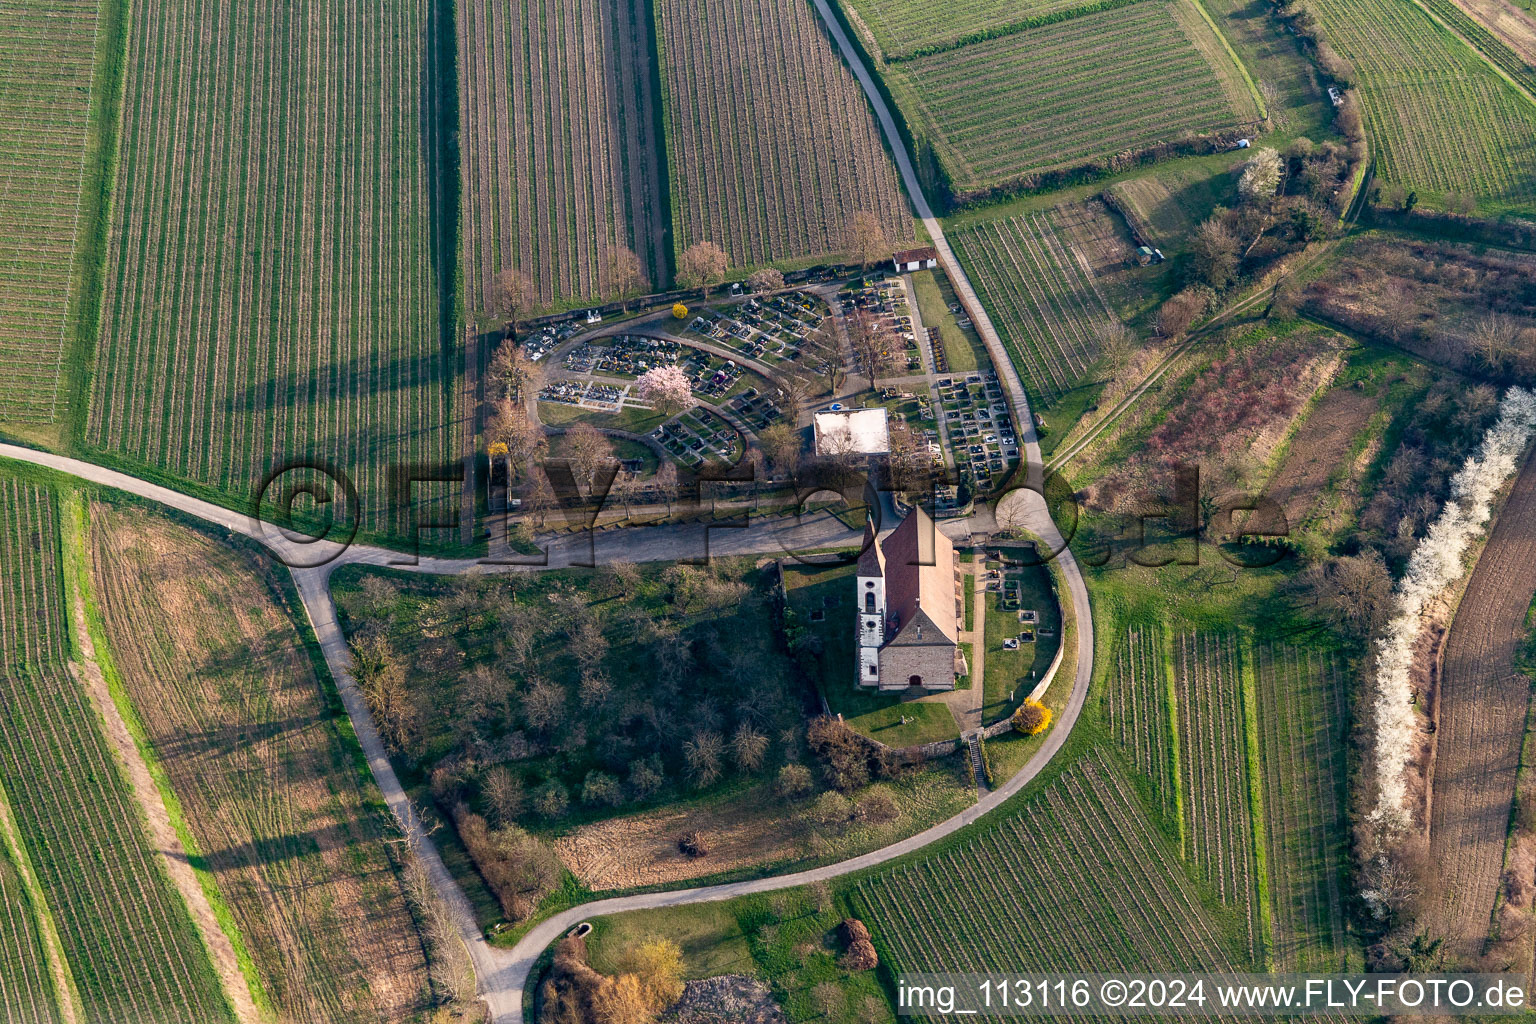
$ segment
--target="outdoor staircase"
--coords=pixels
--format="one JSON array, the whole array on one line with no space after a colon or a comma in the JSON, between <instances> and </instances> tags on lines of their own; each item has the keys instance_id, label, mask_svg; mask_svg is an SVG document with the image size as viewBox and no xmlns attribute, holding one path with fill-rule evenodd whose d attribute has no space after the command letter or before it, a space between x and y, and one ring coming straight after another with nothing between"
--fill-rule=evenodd
<instances>
[{"instance_id":1,"label":"outdoor staircase","mask_svg":"<svg viewBox=\"0 0 1536 1024\"><path fill-rule=\"evenodd\" d=\"M977 784L978 792L984 792L988 791L980 741L978 733L972 733L965 738L969 749L969 755L975 778Z\"/></svg>"}]
</instances>

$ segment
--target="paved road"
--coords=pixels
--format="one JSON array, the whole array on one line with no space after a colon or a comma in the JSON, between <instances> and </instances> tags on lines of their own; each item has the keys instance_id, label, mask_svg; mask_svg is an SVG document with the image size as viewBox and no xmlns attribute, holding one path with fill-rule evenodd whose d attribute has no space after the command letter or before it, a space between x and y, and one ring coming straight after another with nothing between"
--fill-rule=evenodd
<instances>
[{"instance_id":1,"label":"paved road","mask_svg":"<svg viewBox=\"0 0 1536 1024\"><path fill-rule=\"evenodd\" d=\"M812 0L823 21L870 101L895 160L910 201L929 235L952 285L981 337L1019 418L1026 456L1029 485L1037 490L1042 487L1043 473L1037 435L1028 400L1019 377L986 310L979 300L964 270L948 243L941 224L931 210L892 115L863 61L825 0Z\"/></svg>"},{"instance_id":2,"label":"paved road","mask_svg":"<svg viewBox=\"0 0 1536 1024\"><path fill-rule=\"evenodd\" d=\"M664 526L605 534L567 536L549 542L543 556L517 564L487 565L483 560L424 558L407 565L399 553L364 545L341 549L305 543L249 516L101 466L2 443L0 455L143 497L261 542L292 567L296 586L365 754L386 801L412 837L424 867L451 912L476 968L479 991L496 1023L523 1024L522 993L537 958L552 941L585 918L624 911L720 900L832 879L894 860L965 828L1010 799L1033 779L1066 742L1084 704L1093 667L1093 621L1085 584L1038 491L1016 492L1026 508L1026 525L1054 550L1061 550L1061 566L1079 626L1077 672L1066 706L1043 746L1011 780L959 814L916 835L852 859L788 875L706 887L601 900L568 910L538 925L510 950L496 949L485 942L468 901L422 828L392 766L352 672L352 657L338 622L328 580L337 567L352 564L390 566L425 573L451 574L526 571L615 560L644 561L699 557L706 537L710 554L785 553L856 543L860 536L829 516L811 516L799 521L760 521L745 529ZM825 0L813 0L871 101L895 155L907 191L983 341L1020 418L1030 484L1038 489L1044 472L1027 396L994 328L927 203L890 113ZM644 330L639 324L615 325L614 332Z\"/></svg>"},{"instance_id":3,"label":"paved road","mask_svg":"<svg viewBox=\"0 0 1536 1024\"><path fill-rule=\"evenodd\" d=\"M329 583L331 574L342 565L374 565L432 574L500 573L624 561L672 560L703 555L701 543L707 537L710 553L723 555L784 553L857 543L861 535L827 514L779 521L759 520L748 528L726 529L686 526L640 528L590 537L575 535L550 540L543 555L518 564L487 564L484 560L425 558L409 562L401 553L363 545L319 550L249 516L101 466L9 444L0 444L0 458L14 459L145 498L258 541L291 566L296 586L381 793L415 843L418 856L451 912L475 965L480 991L496 1022L522 1023L522 990L540 953L555 938L583 918L621 911L717 900L831 879L903 856L970 824L1028 784L1065 742L1084 704L1092 667L1093 635L1086 588L1074 561L1062 564L1080 624L1078 673L1062 717L1045 744L1015 778L962 813L919 834L857 858L790 875L731 884L598 901L569 910L539 925L511 950L496 949L485 942L468 901L424 832L392 766L352 672L352 657L338 623ZM1028 526L1055 548L1063 544L1039 494L1019 492L1028 509ZM946 527L962 530L964 524L952 521Z\"/></svg>"}]
</instances>

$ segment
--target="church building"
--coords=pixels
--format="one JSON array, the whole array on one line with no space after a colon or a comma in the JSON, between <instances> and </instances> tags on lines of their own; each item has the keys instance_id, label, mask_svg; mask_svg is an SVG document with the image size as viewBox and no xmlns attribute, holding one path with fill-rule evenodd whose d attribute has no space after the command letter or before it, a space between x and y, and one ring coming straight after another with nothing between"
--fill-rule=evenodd
<instances>
[{"instance_id":1,"label":"church building","mask_svg":"<svg viewBox=\"0 0 1536 1024\"><path fill-rule=\"evenodd\" d=\"M888 691L916 687L932 691L954 689L957 672L965 671L958 642L961 590L957 582L957 566L953 544L920 508L915 508L898 526L882 537L874 534L873 524L867 527L864 549L857 565L858 685Z\"/></svg>"}]
</instances>

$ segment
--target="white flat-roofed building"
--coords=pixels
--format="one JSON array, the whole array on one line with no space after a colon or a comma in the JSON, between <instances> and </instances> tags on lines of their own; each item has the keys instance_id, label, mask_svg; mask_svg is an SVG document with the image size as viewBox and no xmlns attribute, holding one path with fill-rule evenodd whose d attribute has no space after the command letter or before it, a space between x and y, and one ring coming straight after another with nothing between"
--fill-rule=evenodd
<instances>
[{"instance_id":1,"label":"white flat-roofed building","mask_svg":"<svg viewBox=\"0 0 1536 1024\"><path fill-rule=\"evenodd\" d=\"M815 453L820 456L889 454L890 448L888 413L884 407L852 410L829 410L816 413L813 417Z\"/></svg>"}]
</instances>

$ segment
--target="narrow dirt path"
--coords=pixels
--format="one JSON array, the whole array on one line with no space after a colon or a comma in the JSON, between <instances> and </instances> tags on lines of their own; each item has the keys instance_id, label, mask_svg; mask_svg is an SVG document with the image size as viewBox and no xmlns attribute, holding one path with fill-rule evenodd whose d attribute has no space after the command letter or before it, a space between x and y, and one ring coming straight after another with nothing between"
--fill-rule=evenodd
<instances>
[{"instance_id":1,"label":"narrow dirt path","mask_svg":"<svg viewBox=\"0 0 1536 1024\"><path fill-rule=\"evenodd\" d=\"M97 659L93 639L86 628L83 598L75 593L71 615L84 659L83 664L70 664L72 674L85 689L102 720L105 733L148 824L148 840L159 854L168 875L184 900L218 974L225 995L241 1024L260 1024L261 1018L229 938L223 931L192 866L147 765L113 699Z\"/></svg>"}]
</instances>

